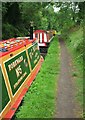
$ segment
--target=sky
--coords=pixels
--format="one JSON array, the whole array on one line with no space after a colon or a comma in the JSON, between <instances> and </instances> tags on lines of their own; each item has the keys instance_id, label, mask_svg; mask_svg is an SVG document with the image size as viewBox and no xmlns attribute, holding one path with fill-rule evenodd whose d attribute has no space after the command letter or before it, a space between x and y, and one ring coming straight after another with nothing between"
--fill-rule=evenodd
<instances>
[{"instance_id":1,"label":"sky","mask_svg":"<svg viewBox=\"0 0 85 120\"><path fill-rule=\"evenodd\" d=\"M54 12L57 12L61 9L59 7L53 6L54 10Z\"/></svg>"}]
</instances>

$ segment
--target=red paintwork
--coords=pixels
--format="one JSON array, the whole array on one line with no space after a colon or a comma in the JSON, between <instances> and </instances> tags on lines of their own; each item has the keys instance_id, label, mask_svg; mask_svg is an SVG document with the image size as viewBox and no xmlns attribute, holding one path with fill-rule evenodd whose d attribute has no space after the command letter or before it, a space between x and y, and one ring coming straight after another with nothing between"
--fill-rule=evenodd
<instances>
[{"instance_id":1,"label":"red paintwork","mask_svg":"<svg viewBox=\"0 0 85 120\"><path fill-rule=\"evenodd\" d=\"M28 89L32 83L40 69L42 62L43 62L43 58L41 56L41 61L40 62L37 66L33 72L32 74L31 72L31 76L27 84L28 88L27 87L22 90L21 93L17 99L14 104L5 116L4 118L8 120L10 120L13 116L18 107L22 100Z\"/></svg>"},{"instance_id":2,"label":"red paintwork","mask_svg":"<svg viewBox=\"0 0 85 120\"><path fill-rule=\"evenodd\" d=\"M42 33L42 43L44 43L44 33Z\"/></svg>"},{"instance_id":3,"label":"red paintwork","mask_svg":"<svg viewBox=\"0 0 85 120\"><path fill-rule=\"evenodd\" d=\"M42 43L45 43L44 38L44 34L46 34L47 38L47 43L49 40L49 36L45 30L38 30L34 31L34 34L39 34L39 40L40 38L40 33L42 33ZM40 44L40 41L39 42Z\"/></svg>"},{"instance_id":4,"label":"red paintwork","mask_svg":"<svg viewBox=\"0 0 85 120\"><path fill-rule=\"evenodd\" d=\"M23 39L23 40L20 40L20 42L15 42L15 43L11 44L11 47L7 47L7 46L5 47L5 46L2 46L2 47L0 46L1 48L7 48L8 51L7 52L0 52L0 57L4 56L12 52L17 50L35 41L37 39L29 40L29 39ZM17 40L17 38L12 38L7 40L0 41L0 45L4 43L7 43L8 41L10 43L14 42L15 41ZM9 45L10 45L10 44Z\"/></svg>"}]
</instances>

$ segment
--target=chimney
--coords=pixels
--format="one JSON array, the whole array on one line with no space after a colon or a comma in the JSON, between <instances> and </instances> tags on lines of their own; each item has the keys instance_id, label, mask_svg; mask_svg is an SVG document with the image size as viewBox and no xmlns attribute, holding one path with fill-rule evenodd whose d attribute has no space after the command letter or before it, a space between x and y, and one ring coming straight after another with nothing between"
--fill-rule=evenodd
<instances>
[{"instance_id":1,"label":"chimney","mask_svg":"<svg viewBox=\"0 0 85 120\"><path fill-rule=\"evenodd\" d=\"M34 39L33 38L33 21L31 21L30 24L30 40Z\"/></svg>"}]
</instances>

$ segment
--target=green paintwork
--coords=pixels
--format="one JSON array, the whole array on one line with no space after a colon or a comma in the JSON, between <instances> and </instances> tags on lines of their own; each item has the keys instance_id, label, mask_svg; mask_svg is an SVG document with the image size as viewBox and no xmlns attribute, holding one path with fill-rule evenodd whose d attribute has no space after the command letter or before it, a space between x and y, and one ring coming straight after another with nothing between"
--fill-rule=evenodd
<instances>
[{"instance_id":1,"label":"green paintwork","mask_svg":"<svg viewBox=\"0 0 85 120\"><path fill-rule=\"evenodd\" d=\"M5 63L6 68L7 72L11 87L13 95L14 95L19 88L25 80L29 74L30 72L28 61L26 54L26 51L22 52L16 56L12 58L6 62ZM11 69L10 71L8 66L12 63L14 63L16 60L20 60L18 59L22 57L23 58L21 62L16 65L12 70ZM19 67L18 74L18 75L17 77L16 71ZM15 86L17 87L14 87Z\"/></svg>"},{"instance_id":2,"label":"green paintwork","mask_svg":"<svg viewBox=\"0 0 85 120\"><path fill-rule=\"evenodd\" d=\"M40 51L38 49L38 44L36 42L33 46L28 49L28 53L30 60L32 69L35 67L38 62L40 58Z\"/></svg>"},{"instance_id":3,"label":"green paintwork","mask_svg":"<svg viewBox=\"0 0 85 120\"><path fill-rule=\"evenodd\" d=\"M7 90L4 79L1 68L1 65L0 68L0 114L1 112L5 107L9 101L9 98Z\"/></svg>"}]
</instances>

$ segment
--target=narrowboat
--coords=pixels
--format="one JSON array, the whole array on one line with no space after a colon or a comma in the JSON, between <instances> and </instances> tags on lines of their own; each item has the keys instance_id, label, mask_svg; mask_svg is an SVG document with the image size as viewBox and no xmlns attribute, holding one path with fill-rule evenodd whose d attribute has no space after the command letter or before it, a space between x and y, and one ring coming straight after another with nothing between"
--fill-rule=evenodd
<instances>
[{"instance_id":1,"label":"narrowboat","mask_svg":"<svg viewBox=\"0 0 85 120\"><path fill-rule=\"evenodd\" d=\"M30 39L26 37L25 38L21 38L17 37L19 38L13 38L6 40L0 41L0 119L5 118L11 119L18 107L24 96L28 90L36 76L39 71L41 67L42 61L43 63L43 58L41 57L37 41L36 39Z\"/></svg>"}]
</instances>

